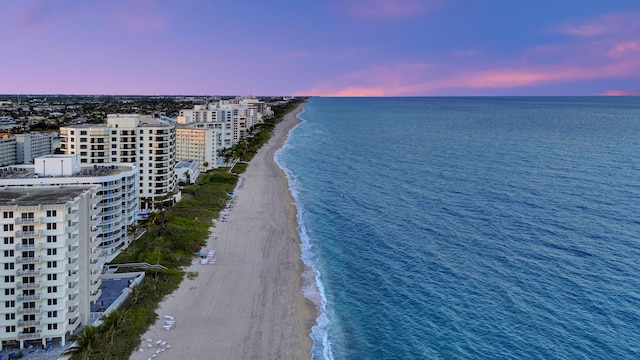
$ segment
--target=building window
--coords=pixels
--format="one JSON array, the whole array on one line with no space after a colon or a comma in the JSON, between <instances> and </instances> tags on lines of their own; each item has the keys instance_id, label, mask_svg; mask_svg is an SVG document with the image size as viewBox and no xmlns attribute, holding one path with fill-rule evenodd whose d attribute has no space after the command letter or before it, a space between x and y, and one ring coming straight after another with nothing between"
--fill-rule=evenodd
<instances>
[{"instance_id":1,"label":"building window","mask_svg":"<svg viewBox=\"0 0 640 360\"><path fill-rule=\"evenodd\" d=\"M7 308L11 308L15 307L15 301L13 300L9 301L5 301L5 307Z\"/></svg>"},{"instance_id":2,"label":"building window","mask_svg":"<svg viewBox=\"0 0 640 360\"><path fill-rule=\"evenodd\" d=\"M14 255L14 250L4 250L4 257L13 257Z\"/></svg>"},{"instance_id":3,"label":"building window","mask_svg":"<svg viewBox=\"0 0 640 360\"><path fill-rule=\"evenodd\" d=\"M9 313L11 314L6 314L5 316L5 320L15 320L15 313Z\"/></svg>"},{"instance_id":4,"label":"building window","mask_svg":"<svg viewBox=\"0 0 640 360\"><path fill-rule=\"evenodd\" d=\"M53 324L48 324L48 330L57 330L57 325L59 325L55 323Z\"/></svg>"},{"instance_id":5,"label":"building window","mask_svg":"<svg viewBox=\"0 0 640 360\"><path fill-rule=\"evenodd\" d=\"M47 313L47 317L49 318L53 318L57 317L57 311L48 311Z\"/></svg>"},{"instance_id":6,"label":"building window","mask_svg":"<svg viewBox=\"0 0 640 360\"><path fill-rule=\"evenodd\" d=\"M49 299L48 298L47 303L49 306L56 305L57 305L57 299Z\"/></svg>"},{"instance_id":7,"label":"building window","mask_svg":"<svg viewBox=\"0 0 640 360\"><path fill-rule=\"evenodd\" d=\"M5 245L14 244L14 238L12 237L4 237L4 243Z\"/></svg>"},{"instance_id":8,"label":"building window","mask_svg":"<svg viewBox=\"0 0 640 360\"><path fill-rule=\"evenodd\" d=\"M5 283L10 283L15 282L15 277L16 276L10 275L4 277Z\"/></svg>"},{"instance_id":9,"label":"building window","mask_svg":"<svg viewBox=\"0 0 640 360\"><path fill-rule=\"evenodd\" d=\"M47 243L53 243L57 242L57 236L55 235L48 235L47 238Z\"/></svg>"},{"instance_id":10,"label":"building window","mask_svg":"<svg viewBox=\"0 0 640 360\"><path fill-rule=\"evenodd\" d=\"M14 263L5 263L4 265L4 269L7 270L13 270L15 265Z\"/></svg>"},{"instance_id":11,"label":"building window","mask_svg":"<svg viewBox=\"0 0 640 360\"><path fill-rule=\"evenodd\" d=\"M48 261L47 264L47 268L56 268L57 266L57 261Z\"/></svg>"},{"instance_id":12,"label":"building window","mask_svg":"<svg viewBox=\"0 0 640 360\"><path fill-rule=\"evenodd\" d=\"M57 293L57 286L50 286L48 287L47 288L47 293Z\"/></svg>"},{"instance_id":13,"label":"building window","mask_svg":"<svg viewBox=\"0 0 640 360\"><path fill-rule=\"evenodd\" d=\"M13 218L14 216L12 211L7 211L3 212L3 218L7 219L8 218Z\"/></svg>"},{"instance_id":14,"label":"building window","mask_svg":"<svg viewBox=\"0 0 640 360\"><path fill-rule=\"evenodd\" d=\"M16 331L16 327L14 326L6 326L6 332L8 333L12 333Z\"/></svg>"},{"instance_id":15,"label":"building window","mask_svg":"<svg viewBox=\"0 0 640 360\"><path fill-rule=\"evenodd\" d=\"M3 230L6 231L13 231L14 229L14 225L12 224L4 224L3 226Z\"/></svg>"},{"instance_id":16,"label":"building window","mask_svg":"<svg viewBox=\"0 0 640 360\"><path fill-rule=\"evenodd\" d=\"M57 255L57 249L53 248L54 249L47 249L47 254L48 256Z\"/></svg>"},{"instance_id":17,"label":"building window","mask_svg":"<svg viewBox=\"0 0 640 360\"><path fill-rule=\"evenodd\" d=\"M57 229L57 223L47 223L47 230L53 230Z\"/></svg>"},{"instance_id":18,"label":"building window","mask_svg":"<svg viewBox=\"0 0 640 360\"><path fill-rule=\"evenodd\" d=\"M15 289L13 288L7 288L9 289L5 289L5 294L6 296L15 295Z\"/></svg>"},{"instance_id":19,"label":"building window","mask_svg":"<svg viewBox=\"0 0 640 360\"><path fill-rule=\"evenodd\" d=\"M57 211L55 210L47 210L46 214L48 214L45 216L49 217L53 217L57 216Z\"/></svg>"}]
</instances>

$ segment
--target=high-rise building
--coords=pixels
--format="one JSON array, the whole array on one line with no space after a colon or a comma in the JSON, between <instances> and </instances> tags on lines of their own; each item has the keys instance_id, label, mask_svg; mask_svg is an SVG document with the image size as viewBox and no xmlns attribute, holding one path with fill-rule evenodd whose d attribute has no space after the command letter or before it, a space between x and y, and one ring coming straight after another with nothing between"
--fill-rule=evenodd
<instances>
[{"instance_id":1,"label":"high-rise building","mask_svg":"<svg viewBox=\"0 0 640 360\"><path fill-rule=\"evenodd\" d=\"M18 341L23 349L25 342L40 342L44 345L55 338L64 344L66 338L76 330L80 324L88 321L90 314L90 304L100 297L100 276L103 264L96 250L99 243L96 230L97 206L101 199L98 193L99 185L77 186L62 186L29 187L21 186L3 186L0 190L0 327L0 339L3 345Z\"/></svg>"},{"instance_id":2,"label":"high-rise building","mask_svg":"<svg viewBox=\"0 0 640 360\"><path fill-rule=\"evenodd\" d=\"M108 263L123 249L127 247L133 240L130 230L136 222L136 216L138 192L138 169L136 165L127 163L80 164L80 155L50 155L35 159L35 165L18 165L0 168L0 187L7 186L21 186L44 189L49 188L52 197L56 196L54 190L57 186L78 185L99 185L98 194L101 198L97 205L96 221L98 221L94 233L98 242L96 249L101 257Z\"/></svg>"},{"instance_id":3,"label":"high-rise building","mask_svg":"<svg viewBox=\"0 0 640 360\"><path fill-rule=\"evenodd\" d=\"M204 128L190 127L190 125L182 125L178 124L176 127L176 158L178 161L185 160L196 160L199 164L199 171L204 172L217 167L217 161L218 157L217 150L217 138L218 130L211 128ZM178 178L181 175L177 174Z\"/></svg>"},{"instance_id":4,"label":"high-rise building","mask_svg":"<svg viewBox=\"0 0 640 360\"><path fill-rule=\"evenodd\" d=\"M175 124L168 120L148 115L124 114L112 114L107 117L106 124L80 124L60 128L61 148L66 154L78 154L82 163L96 164L109 163L131 163L137 165L139 172L139 208L145 210L155 209L170 206L181 198L174 170L176 159L176 133Z\"/></svg>"}]
</instances>

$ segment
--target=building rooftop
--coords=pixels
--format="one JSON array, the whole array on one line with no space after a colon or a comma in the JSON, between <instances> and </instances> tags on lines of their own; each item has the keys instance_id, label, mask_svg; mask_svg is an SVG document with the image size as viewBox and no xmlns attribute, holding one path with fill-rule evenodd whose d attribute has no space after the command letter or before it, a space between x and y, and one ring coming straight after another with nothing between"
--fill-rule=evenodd
<instances>
[{"instance_id":1,"label":"building rooftop","mask_svg":"<svg viewBox=\"0 0 640 360\"><path fill-rule=\"evenodd\" d=\"M133 166L127 166L115 164L99 165L95 164L93 165L81 167L80 172L67 176L50 176L48 175L45 177L58 178L89 177L99 177L119 174L119 173L132 170ZM36 174L34 166L8 166L0 169L0 180L5 179L28 179L40 177Z\"/></svg>"},{"instance_id":2,"label":"building rooftop","mask_svg":"<svg viewBox=\"0 0 640 360\"><path fill-rule=\"evenodd\" d=\"M92 187L88 185L83 186L67 186L47 187L43 189L31 187L9 186L0 186L0 206L29 206L40 205L63 204L77 197Z\"/></svg>"}]
</instances>

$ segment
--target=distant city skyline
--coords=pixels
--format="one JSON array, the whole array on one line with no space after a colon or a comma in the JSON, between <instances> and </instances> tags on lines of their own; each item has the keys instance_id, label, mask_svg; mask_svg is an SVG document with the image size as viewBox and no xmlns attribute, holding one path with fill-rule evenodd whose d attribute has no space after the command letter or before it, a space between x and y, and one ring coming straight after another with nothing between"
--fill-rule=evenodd
<instances>
[{"instance_id":1,"label":"distant city skyline","mask_svg":"<svg viewBox=\"0 0 640 360\"><path fill-rule=\"evenodd\" d=\"M591 95L640 95L640 2L625 0L581 0L521 2L510 0L332 0L316 2L264 1L144 0L102 2L25 0L0 2L0 33L4 38L3 55L0 61L0 94L155 95L209 95L386 96Z\"/></svg>"}]
</instances>

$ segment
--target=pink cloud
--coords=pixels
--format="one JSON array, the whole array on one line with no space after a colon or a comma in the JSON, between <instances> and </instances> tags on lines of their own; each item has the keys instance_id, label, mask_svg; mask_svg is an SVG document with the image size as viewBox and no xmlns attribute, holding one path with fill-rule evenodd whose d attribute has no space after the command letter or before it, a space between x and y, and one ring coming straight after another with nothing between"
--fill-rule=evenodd
<instances>
[{"instance_id":1,"label":"pink cloud","mask_svg":"<svg viewBox=\"0 0 640 360\"><path fill-rule=\"evenodd\" d=\"M384 18L391 19L415 16L416 15L432 9L441 1L439 0L347 0L337 11L343 12L355 17L366 18Z\"/></svg>"},{"instance_id":2,"label":"pink cloud","mask_svg":"<svg viewBox=\"0 0 640 360\"><path fill-rule=\"evenodd\" d=\"M294 96L330 96L341 97L376 97L385 96L384 90L380 88L353 87L351 86L342 88L338 87L330 87L322 85L306 91L295 93L294 92Z\"/></svg>"},{"instance_id":3,"label":"pink cloud","mask_svg":"<svg viewBox=\"0 0 640 360\"><path fill-rule=\"evenodd\" d=\"M640 90L633 90L629 89L631 90L608 90L598 95L603 96L640 96Z\"/></svg>"},{"instance_id":4,"label":"pink cloud","mask_svg":"<svg viewBox=\"0 0 640 360\"><path fill-rule=\"evenodd\" d=\"M630 55L630 53L636 53L640 51L640 41L624 41L626 42L617 43L613 45L610 49L608 53L609 56L621 56Z\"/></svg>"},{"instance_id":5,"label":"pink cloud","mask_svg":"<svg viewBox=\"0 0 640 360\"><path fill-rule=\"evenodd\" d=\"M592 37L606 35L618 35L632 33L640 28L640 12L635 12L624 14L611 14L605 15L588 20L579 20L556 27L553 31L565 34L586 37Z\"/></svg>"},{"instance_id":6,"label":"pink cloud","mask_svg":"<svg viewBox=\"0 0 640 360\"><path fill-rule=\"evenodd\" d=\"M298 95L341 96L396 96L438 94L448 93L452 91L465 93L465 90L488 89L506 89L565 82L614 78L640 77L640 68L634 59L622 59L624 60L592 65L578 65L571 63L549 65L489 66L482 68L458 71L443 64L401 63L384 66L376 66L350 73L324 82L306 91L299 91Z\"/></svg>"}]
</instances>

